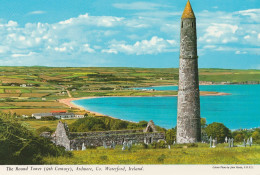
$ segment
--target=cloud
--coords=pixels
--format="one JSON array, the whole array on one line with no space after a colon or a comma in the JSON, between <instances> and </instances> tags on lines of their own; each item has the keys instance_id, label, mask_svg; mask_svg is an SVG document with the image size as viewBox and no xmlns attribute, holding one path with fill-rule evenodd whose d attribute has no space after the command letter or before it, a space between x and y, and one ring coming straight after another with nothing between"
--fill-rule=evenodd
<instances>
[{"instance_id":1,"label":"cloud","mask_svg":"<svg viewBox=\"0 0 260 175\"><path fill-rule=\"evenodd\" d=\"M199 41L206 41L206 43L223 43L236 42L238 39L235 34L238 29L238 27L237 25L225 24L212 23L210 26L205 29L205 34L199 38Z\"/></svg>"},{"instance_id":2,"label":"cloud","mask_svg":"<svg viewBox=\"0 0 260 175\"><path fill-rule=\"evenodd\" d=\"M67 20L59 22L59 24L64 25L80 25L80 24L84 25L88 25L104 27L114 27L115 25L119 25L124 18L115 17L111 16L89 16L87 13L83 15L80 15L76 18L71 18Z\"/></svg>"},{"instance_id":3,"label":"cloud","mask_svg":"<svg viewBox=\"0 0 260 175\"><path fill-rule=\"evenodd\" d=\"M170 7L167 5L159 4L155 3L145 2L135 2L131 3L116 3L112 5L116 8L130 10L153 10L164 7Z\"/></svg>"},{"instance_id":4,"label":"cloud","mask_svg":"<svg viewBox=\"0 0 260 175\"><path fill-rule=\"evenodd\" d=\"M247 10L239 11L234 14L239 14L243 16L247 16L252 20L255 22L260 22L260 17L259 19L260 13L260 9L249 9Z\"/></svg>"},{"instance_id":5,"label":"cloud","mask_svg":"<svg viewBox=\"0 0 260 175\"><path fill-rule=\"evenodd\" d=\"M42 11L41 10L37 11L33 11L28 13L28 15L37 15L46 13L46 11Z\"/></svg>"},{"instance_id":6,"label":"cloud","mask_svg":"<svg viewBox=\"0 0 260 175\"><path fill-rule=\"evenodd\" d=\"M36 53L32 52L27 53L29 54L12 54L11 56L16 58L17 57L25 57L32 56Z\"/></svg>"},{"instance_id":7,"label":"cloud","mask_svg":"<svg viewBox=\"0 0 260 175\"><path fill-rule=\"evenodd\" d=\"M239 51L239 50L234 53L236 54L247 54L247 52L245 51Z\"/></svg>"},{"instance_id":8,"label":"cloud","mask_svg":"<svg viewBox=\"0 0 260 175\"><path fill-rule=\"evenodd\" d=\"M112 53L116 54L120 52L122 53L131 54L141 55L150 54L156 54L164 52L173 52L176 46L176 42L173 40L166 40L162 38L156 37L158 36L153 36L150 40L146 40L138 41L134 44L133 45L125 44L125 42L114 42L109 45L109 49L105 49L101 51L107 53Z\"/></svg>"}]
</instances>

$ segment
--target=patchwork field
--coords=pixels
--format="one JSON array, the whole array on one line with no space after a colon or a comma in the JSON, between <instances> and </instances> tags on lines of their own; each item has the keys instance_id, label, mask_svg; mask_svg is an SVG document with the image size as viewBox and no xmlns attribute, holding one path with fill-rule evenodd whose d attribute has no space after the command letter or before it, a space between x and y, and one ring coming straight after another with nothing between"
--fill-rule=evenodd
<instances>
[{"instance_id":1,"label":"patchwork field","mask_svg":"<svg viewBox=\"0 0 260 175\"><path fill-rule=\"evenodd\" d=\"M34 67L0 67L1 74L0 79L0 111L7 112L15 112L22 115L22 114L29 115L35 112L45 112L51 109L69 109L65 106L58 104L57 100L70 97L103 96L152 96L173 95L177 95L177 91L148 91L134 90L129 88L138 87L172 85L178 85L178 68L135 68L113 67L108 68L104 67L66 67L61 68L51 67L44 67L36 66ZM218 84L225 83L260 83L260 70L242 70L220 69L200 69L199 72L201 83ZM217 95L217 92L210 92L210 95ZM209 92L201 92L201 95L209 94Z\"/></svg>"}]
</instances>

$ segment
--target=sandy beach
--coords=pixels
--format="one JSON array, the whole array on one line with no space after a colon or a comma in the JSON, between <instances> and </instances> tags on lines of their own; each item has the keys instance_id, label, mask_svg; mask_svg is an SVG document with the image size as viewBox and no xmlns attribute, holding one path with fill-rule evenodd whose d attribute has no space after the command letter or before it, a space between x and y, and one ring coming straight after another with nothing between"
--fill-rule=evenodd
<instances>
[{"instance_id":1,"label":"sandy beach","mask_svg":"<svg viewBox=\"0 0 260 175\"><path fill-rule=\"evenodd\" d=\"M100 97L82 97L80 98L73 98L59 99L58 102L59 102L66 105L71 108L75 108L80 110L88 112L95 115L103 116L105 115L97 112L87 110L84 108L80 106L74 104L72 101L76 100L85 99L98 98Z\"/></svg>"}]
</instances>

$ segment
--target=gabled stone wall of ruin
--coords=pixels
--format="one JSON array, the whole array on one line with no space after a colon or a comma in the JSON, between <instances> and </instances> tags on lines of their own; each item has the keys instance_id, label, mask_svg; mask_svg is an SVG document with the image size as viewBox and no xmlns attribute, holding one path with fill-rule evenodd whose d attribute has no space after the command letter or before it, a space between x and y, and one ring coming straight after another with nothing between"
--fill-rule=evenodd
<instances>
[{"instance_id":1,"label":"gabled stone wall of ruin","mask_svg":"<svg viewBox=\"0 0 260 175\"><path fill-rule=\"evenodd\" d=\"M55 132L52 136L52 141L57 145L65 147L66 150L70 150L70 141L68 135L69 134L67 128L68 130L67 126L60 121L59 122L58 124Z\"/></svg>"}]
</instances>

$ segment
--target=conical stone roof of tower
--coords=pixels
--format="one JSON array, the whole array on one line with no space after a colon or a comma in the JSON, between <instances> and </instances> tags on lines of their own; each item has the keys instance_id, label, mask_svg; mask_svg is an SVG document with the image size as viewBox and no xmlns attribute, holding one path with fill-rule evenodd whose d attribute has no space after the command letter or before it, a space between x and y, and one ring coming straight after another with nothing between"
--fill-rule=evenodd
<instances>
[{"instance_id":1,"label":"conical stone roof of tower","mask_svg":"<svg viewBox=\"0 0 260 175\"><path fill-rule=\"evenodd\" d=\"M181 18L195 18L195 16L190 3L189 0L188 1L184 10Z\"/></svg>"}]
</instances>

